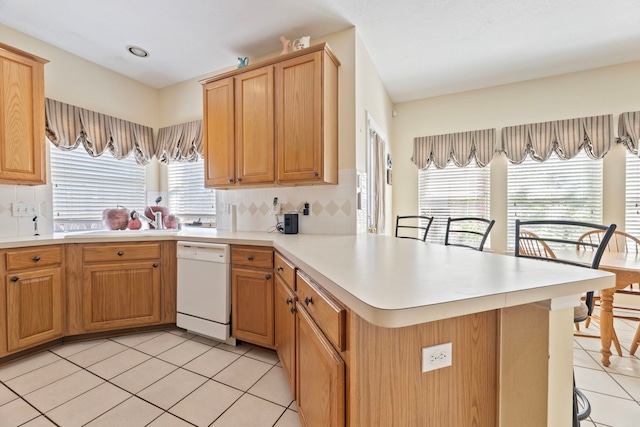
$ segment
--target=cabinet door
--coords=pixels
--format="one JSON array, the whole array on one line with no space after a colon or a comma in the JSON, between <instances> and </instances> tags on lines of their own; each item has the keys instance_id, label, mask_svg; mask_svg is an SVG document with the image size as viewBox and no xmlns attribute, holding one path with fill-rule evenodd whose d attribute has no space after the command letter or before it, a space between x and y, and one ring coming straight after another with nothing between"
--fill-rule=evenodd
<instances>
[{"instance_id":1,"label":"cabinet door","mask_svg":"<svg viewBox=\"0 0 640 427\"><path fill-rule=\"evenodd\" d=\"M275 179L274 154L274 128L273 67L269 66L238 75L236 79L236 137L237 181L244 184L267 183L273 183Z\"/></svg>"},{"instance_id":2,"label":"cabinet door","mask_svg":"<svg viewBox=\"0 0 640 427\"><path fill-rule=\"evenodd\" d=\"M273 274L267 271L233 268L232 273L232 335L236 338L254 344L274 348L274 293Z\"/></svg>"},{"instance_id":3,"label":"cabinet door","mask_svg":"<svg viewBox=\"0 0 640 427\"><path fill-rule=\"evenodd\" d=\"M276 274L275 281L276 286L275 305L275 346L277 353L286 375L292 392L292 396L295 396L295 314L297 310L295 306L297 298L291 289Z\"/></svg>"},{"instance_id":4,"label":"cabinet door","mask_svg":"<svg viewBox=\"0 0 640 427\"><path fill-rule=\"evenodd\" d=\"M154 324L160 322L160 272L158 260L115 264L90 265L83 267L83 319L85 330L90 331Z\"/></svg>"},{"instance_id":5,"label":"cabinet door","mask_svg":"<svg viewBox=\"0 0 640 427\"><path fill-rule=\"evenodd\" d=\"M0 183L44 184L45 179L44 90L44 75L42 63L4 50L0 48Z\"/></svg>"},{"instance_id":6,"label":"cabinet door","mask_svg":"<svg viewBox=\"0 0 640 427\"><path fill-rule=\"evenodd\" d=\"M216 187L233 185L235 181L235 156L234 152L235 140L234 117L234 78L230 77L204 85L204 109L203 114L205 174L205 187Z\"/></svg>"},{"instance_id":7,"label":"cabinet door","mask_svg":"<svg viewBox=\"0 0 640 427\"><path fill-rule=\"evenodd\" d=\"M297 303L297 337L296 346L297 368L297 393L296 400L301 420L306 427L341 427L345 425L345 363L331 345L302 306Z\"/></svg>"},{"instance_id":8,"label":"cabinet door","mask_svg":"<svg viewBox=\"0 0 640 427\"><path fill-rule=\"evenodd\" d=\"M302 56L278 64L276 89L277 93L277 131L278 181L319 181L323 180L322 119L322 52L318 52Z\"/></svg>"},{"instance_id":9,"label":"cabinet door","mask_svg":"<svg viewBox=\"0 0 640 427\"><path fill-rule=\"evenodd\" d=\"M7 347L9 351L29 347L62 336L63 328L63 310L62 271L60 267L11 274L7 275L6 283L7 289Z\"/></svg>"}]
</instances>

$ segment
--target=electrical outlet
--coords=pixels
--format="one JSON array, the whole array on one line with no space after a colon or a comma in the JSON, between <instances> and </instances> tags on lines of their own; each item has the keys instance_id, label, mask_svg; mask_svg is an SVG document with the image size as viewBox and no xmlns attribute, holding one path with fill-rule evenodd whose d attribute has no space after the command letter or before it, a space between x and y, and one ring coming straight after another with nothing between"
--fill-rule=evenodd
<instances>
[{"instance_id":1,"label":"electrical outlet","mask_svg":"<svg viewBox=\"0 0 640 427\"><path fill-rule=\"evenodd\" d=\"M452 342L442 344L424 348L422 350L422 372L426 372L435 370L452 365Z\"/></svg>"},{"instance_id":2,"label":"electrical outlet","mask_svg":"<svg viewBox=\"0 0 640 427\"><path fill-rule=\"evenodd\" d=\"M36 216L40 214L40 203L34 202L30 203L18 202L14 202L12 205L12 215L15 217L31 217Z\"/></svg>"}]
</instances>

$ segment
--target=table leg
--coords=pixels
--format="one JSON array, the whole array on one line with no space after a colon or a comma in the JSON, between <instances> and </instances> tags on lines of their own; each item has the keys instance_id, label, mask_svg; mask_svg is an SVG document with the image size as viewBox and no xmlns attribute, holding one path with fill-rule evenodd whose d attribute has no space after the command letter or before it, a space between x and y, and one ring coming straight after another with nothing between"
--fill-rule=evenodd
<instances>
[{"instance_id":1,"label":"table leg","mask_svg":"<svg viewBox=\"0 0 640 427\"><path fill-rule=\"evenodd\" d=\"M612 338L613 326L613 315L612 311L613 301L613 296L615 289L606 289L601 291L600 297L601 305L600 307L601 311L600 315L601 343L602 347L601 351L602 355L602 363L606 368L611 364L609 359L612 354L610 350Z\"/></svg>"}]
</instances>

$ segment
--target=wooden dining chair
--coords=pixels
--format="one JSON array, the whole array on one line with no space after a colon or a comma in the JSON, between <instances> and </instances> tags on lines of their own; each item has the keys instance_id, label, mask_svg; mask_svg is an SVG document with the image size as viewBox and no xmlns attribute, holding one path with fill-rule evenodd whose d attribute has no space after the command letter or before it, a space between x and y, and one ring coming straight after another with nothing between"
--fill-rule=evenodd
<instances>
[{"instance_id":1,"label":"wooden dining chair","mask_svg":"<svg viewBox=\"0 0 640 427\"><path fill-rule=\"evenodd\" d=\"M598 269L603 253L607 250L607 246L615 231L617 225L613 224L608 226L583 222L560 220L542 220L524 221L516 220L515 227L515 256L520 257L541 260L576 266L585 268ZM574 380L574 393L573 397L574 415L574 426L579 426L579 422L589 417L590 407L588 399L576 386ZM587 292L584 302L580 300L580 305L574 309L574 323L585 321L591 316L593 308L594 291ZM557 256L563 250L575 250L577 246L581 246L586 250L593 250L590 264L581 263L572 259L564 259ZM579 241L579 237L590 229L603 231L600 241ZM615 330L613 334L614 343L619 354L621 354ZM542 250L525 249L524 248L536 248L542 246ZM552 247L558 248L554 253ZM578 401L582 402L581 410Z\"/></svg>"},{"instance_id":2,"label":"wooden dining chair","mask_svg":"<svg viewBox=\"0 0 640 427\"><path fill-rule=\"evenodd\" d=\"M479 251L483 251L484 246L491 230L495 224L495 220L491 220L475 217L469 217L453 218L449 217L447 222L445 238L445 245L464 247L470 248Z\"/></svg>"},{"instance_id":3,"label":"wooden dining chair","mask_svg":"<svg viewBox=\"0 0 640 427\"><path fill-rule=\"evenodd\" d=\"M396 221L395 237L400 238L405 238L425 241L430 228L435 217L419 216L397 216ZM408 230L413 230L410 232L406 231ZM415 232L416 229L418 233Z\"/></svg>"}]
</instances>

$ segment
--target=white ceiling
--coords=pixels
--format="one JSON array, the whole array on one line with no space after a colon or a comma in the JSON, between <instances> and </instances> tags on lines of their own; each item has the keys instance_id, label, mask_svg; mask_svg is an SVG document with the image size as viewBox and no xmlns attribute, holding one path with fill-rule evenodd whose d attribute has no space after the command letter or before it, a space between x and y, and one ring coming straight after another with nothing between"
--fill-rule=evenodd
<instances>
[{"instance_id":1,"label":"white ceiling","mask_svg":"<svg viewBox=\"0 0 640 427\"><path fill-rule=\"evenodd\" d=\"M292 39L304 35L315 37L332 33L355 25L392 99L399 102L627 62L640 60L640 0L268 0L0 0L0 23L8 26L108 68L157 88L207 74L236 64L239 56L257 57L280 50L279 35ZM150 57L141 60L125 52L126 45L138 45L150 51Z\"/></svg>"}]
</instances>

